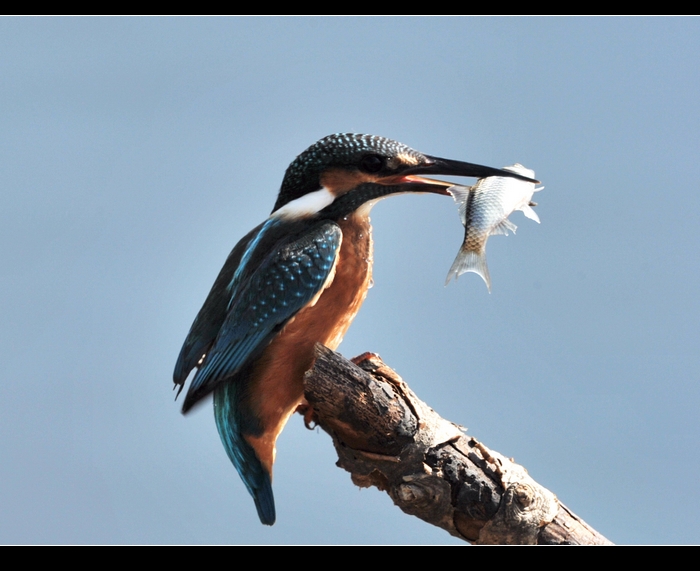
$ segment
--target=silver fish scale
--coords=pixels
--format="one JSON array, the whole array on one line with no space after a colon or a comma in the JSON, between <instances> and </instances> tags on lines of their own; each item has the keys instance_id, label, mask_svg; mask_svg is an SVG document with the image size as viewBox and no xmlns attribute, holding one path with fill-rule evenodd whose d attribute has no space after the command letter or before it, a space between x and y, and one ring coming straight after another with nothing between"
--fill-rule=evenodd
<instances>
[{"instance_id":1,"label":"silver fish scale","mask_svg":"<svg viewBox=\"0 0 700 571\"><path fill-rule=\"evenodd\" d=\"M460 218L465 228L465 239L447 276L446 283L466 272L473 272L483 277L490 292L491 284L485 254L485 247L489 236L496 234L507 234L511 230L514 234L517 226L508 220L508 216L515 210L520 210L528 217L539 223L539 219L530 205L533 193L541 188L536 189L534 183L507 177L489 177L480 179L473 187L455 186L448 188L458 206ZM534 171L527 169L519 164L504 168L534 179Z\"/></svg>"},{"instance_id":2,"label":"silver fish scale","mask_svg":"<svg viewBox=\"0 0 700 571\"><path fill-rule=\"evenodd\" d=\"M516 226L507 219L513 210L507 210L504 203L509 187L508 181L521 182L511 179L496 177L490 177L494 179L493 184L486 184L490 179L482 179L472 188L470 200L464 206L465 213L461 217L466 229L465 245L469 250L482 251L489 235L501 233L501 225L510 226L505 228L502 233L507 235L507 230L515 231Z\"/></svg>"}]
</instances>

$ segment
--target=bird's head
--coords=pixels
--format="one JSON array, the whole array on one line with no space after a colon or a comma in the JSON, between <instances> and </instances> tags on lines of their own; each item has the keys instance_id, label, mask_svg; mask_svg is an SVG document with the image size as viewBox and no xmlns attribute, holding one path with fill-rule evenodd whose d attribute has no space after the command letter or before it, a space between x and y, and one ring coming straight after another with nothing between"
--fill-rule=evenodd
<instances>
[{"instance_id":1,"label":"bird's head","mask_svg":"<svg viewBox=\"0 0 700 571\"><path fill-rule=\"evenodd\" d=\"M341 216L350 213L365 204L391 194L410 192L429 192L447 195L447 188L455 184L422 176L446 175L475 177L504 176L536 182L516 173L504 170L426 155L396 141L378 136L357 134L334 134L321 139L298 156L287 169L273 212L275 216L299 218L314 215L320 212L334 216Z\"/></svg>"}]
</instances>

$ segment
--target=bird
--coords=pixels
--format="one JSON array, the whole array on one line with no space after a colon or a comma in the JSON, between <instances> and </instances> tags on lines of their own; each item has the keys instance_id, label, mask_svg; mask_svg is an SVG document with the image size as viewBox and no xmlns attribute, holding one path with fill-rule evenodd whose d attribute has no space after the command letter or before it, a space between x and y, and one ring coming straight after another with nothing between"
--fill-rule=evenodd
<instances>
[{"instance_id":1,"label":"bird","mask_svg":"<svg viewBox=\"0 0 700 571\"><path fill-rule=\"evenodd\" d=\"M172 376L179 395L192 371L196 369L182 405L183 415L212 392L215 421L224 449L254 500L261 524L273 525L277 519L271 481L277 438L292 414L304 403L303 375L313 365L316 342L336 350L361 306L372 281L373 247L369 214L372 207L381 198L402 193L431 193L450 196L446 189L454 184L425 177L436 175L475 177L501 176L532 180L513 172L424 154L396 141L374 135L337 133L321 139L295 158L287 169L270 216L241 239L228 256L184 342Z\"/></svg>"}]
</instances>

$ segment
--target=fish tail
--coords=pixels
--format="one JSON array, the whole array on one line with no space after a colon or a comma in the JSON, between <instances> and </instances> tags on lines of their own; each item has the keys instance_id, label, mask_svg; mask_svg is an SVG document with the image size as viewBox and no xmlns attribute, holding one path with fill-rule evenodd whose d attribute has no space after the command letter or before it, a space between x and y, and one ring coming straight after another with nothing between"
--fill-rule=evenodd
<instances>
[{"instance_id":1,"label":"fish tail","mask_svg":"<svg viewBox=\"0 0 700 571\"><path fill-rule=\"evenodd\" d=\"M456 279L461 275L468 272L476 273L483 279L487 286L489 293L491 292L491 281L486 259L485 251L479 252L468 250L460 249L447 275L445 285L447 285L453 277Z\"/></svg>"},{"instance_id":2,"label":"fish tail","mask_svg":"<svg viewBox=\"0 0 700 571\"><path fill-rule=\"evenodd\" d=\"M246 487L254 500L260 521L266 525L274 525L276 518L276 514L270 474L261 463L254 450L245 439L241 431L241 415L239 410L241 385L240 381L229 381L221 384L214 391L214 409L216 425L221 439L228 456L241 477Z\"/></svg>"}]
</instances>

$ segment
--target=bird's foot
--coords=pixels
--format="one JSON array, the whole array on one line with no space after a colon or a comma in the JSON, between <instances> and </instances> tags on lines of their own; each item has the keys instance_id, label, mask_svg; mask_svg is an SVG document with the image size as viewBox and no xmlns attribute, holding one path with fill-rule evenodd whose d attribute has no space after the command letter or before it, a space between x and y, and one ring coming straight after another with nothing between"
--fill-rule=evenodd
<instances>
[{"instance_id":1,"label":"bird's foot","mask_svg":"<svg viewBox=\"0 0 700 571\"><path fill-rule=\"evenodd\" d=\"M377 353L371 352L366 352L351 359L351 362L361 367L361 363L368 362L379 362L383 365L381 358Z\"/></svg>"},{"instance_id":2,"label":"bird's foot","mask_svg":"<svg viewBox=\"0 0 700 571\"><path fill-rule=\"evenodd\" d=\"M304 422L306 429L313 430L318 424L317 416L315 411L311 405L307 403L303 403L298 405L296 411L304 417Z\"/></svg>"}]
</instances>

